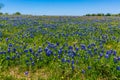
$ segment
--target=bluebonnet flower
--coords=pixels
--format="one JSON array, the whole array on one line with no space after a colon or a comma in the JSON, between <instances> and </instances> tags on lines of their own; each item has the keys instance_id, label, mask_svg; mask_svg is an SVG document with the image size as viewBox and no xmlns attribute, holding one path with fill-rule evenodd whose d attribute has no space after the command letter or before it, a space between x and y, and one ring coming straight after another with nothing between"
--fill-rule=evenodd
<instances>
[{"instance_id":1,"label":"bluebonnet flower","mask_svg":"<svg viewBox=\"0 0 120 80\"><path fill-rule=\"evenodd\" d=\"M65 53L67 53L67 50L64 50Z\"/></svg>"},{"instance_id":2,"label":"bluebonnet flower","mask_svg":"<svg viewBox=\"0 0 120 80\"><path fill-rule=\"evenodd\" d=\"M55 53L52 55L57 56L57 54Z\"/></svg>"},{"instance_id":3,"label":"bluebonnet flower","mask_svg":"<svg viewBox=\"0 0 120 80\"><path fill-rule=\"evenodd\" d=\"M115 51L113 51L113 55L116 56L117 52Z\"/></svg>"},{"instance_id":4,"label":"bluebonnet flower","mask_svg":"<svg viewBox=\"0 0 120 80\"><path fill-rule=\"evenodd\" d=\"M47 47L43 50L47 52L49 50L48 47Z\"/></svg>"},{"instance_id":5,"label":"bluebonnet flower","mask_svg":"<svg viewBox=\"0 0 120 80\"><path fill-rule=\"evenodd\" d=\"M9 47L8 49L8 53L12 52L11 51Z\"/></svg>"},{"instance_id":6,"label":"bluebonnet flower","mask_svg":"<svg viewBox=\"0 0 120 80\"><path fill-rule=\"evenodd\" d=\"M35 64L33 60L32 65L34 65Z\"/></svg>"},{"instance_id":7,"label":"bluebonnet flower","mask_svg":"<svg viewBox=\"0 0 120 80\"><path fill-rule=\"evenodd\" d=\"M59 46L59 43L57 41L56 46Z\"/></svg>"},{"instance_id":8,"label":"bluebonnet flower","mask_svg":"<svg viewBox=\"0 0 120 80\"><path fill-rule=\"evenodd\" d=\"M59 55L62 54L62 49L58 50L58 53Z\"/></svg>"},{"instance_id":9,"label":"bluebonnet flower","mask_svg":"<svg viewBox=\"0 0 120 80\"><path fill-rule=\"evenodd\" d=\"M65 62L65 59L63 57L61 61L64 62Z\"/></svg>"},{"instance_id":10,"label":"bluebonnet flower","mask_svg":"<svg viewBox=\"0 0 120 80\"><path fill-rule=\"evenodd\" d=\"M91 48L91 44L90 46L89 44L87 48Z\"/></svg>"},{"instance_id":11,"label":"bluebonnet flower","mask_svg":"<svg viewBox=\"0 0 120 80\"><path fill-rule=\"evenodd\" d=\"M99 56L102 57L103 55L103 53L100 53Z\"/></svg>"},{"instance_id":12,"label":"bluebonnet flower","mask_svg":"<svg viewBox=\"0 0 120 80\"><path fill-rule=\"evenodd\" d=\"M100 45L100 48L103 48L103 45Z\"/></svg>"},{"instance_id":13,"label":"bluebonnet flower","mask_svg":"<svg viewBox=\"0 0 120 80\"><path fill-rule=\"evenodd\" d=\"M17 55L17 58L20 58L20 55Z\"/></svg>"},{"instance_id":14,"label":"bluebonnet flower","mask_svg":"<svg viewBox=\"0 0 120 80\"><path fill-rule=\"evenodd\" d=\"M104 50L100 51L103 53L104 53Z\"/></svg>"},{"instance_id":15,"label":"bluebonnet flower","mask_svg":"<svg viewBox=\"0 0 120 80\"><path fill-rule=\"evenodd\" d=\"M31 55L27 54L25 55L28 57Z\"/></svg>"},{"instance_id":16,"label":"bluebonnet flower","mask_svg":"<svg viewBox=\"0 0 120 80\"><path fill-rule=\"evenodd\" d=\"M86 46L83 44L81 44L81 48L82 50L86 50Z\"/></svg>"},{"instance_id":17,"label":"bluebonnet flower","mask_svg":"<svg viewBox=\"0 0 120 80\"><path fill-rule=\"evenodd\" d=\"M46 55L49 56L53 53L52 52L51 50L47 50Z\"/></svg>"},{"instance_id":18,"label":"bluebonnet flower","mask_svg":"<svg viewBox=\"0 0 120 80\"><path fill-rule=\"evenodd\" d=\"M80 48L76 47L76 51L80 50L78 49Z\"/></svg>"},{"instance_id":19,"label":"bluebonnet flower","mask_svg":"<svg viewBox=\"0 0 120 80\"><path fill-rule=\"evenodd\" d=\"M93 52L90 50L86 51L90 54Z\"/></svg>"},{"instance_id":20,"label":"bluebonnet flower","mask_svg":"<svg viewBox=\"0 0 120 80\"><path fill-rule=\"evenodd\" d=\"M120 55L118 58L118 61L120 61Z\"/></svg>"},{"instance_id":21,"label":"bluebonnet flower","mask_svg":"<svg viewBox=\"0 0 120 80\"><path fill-rule=\"evenodd\" d=\"M114 36L112 36L112 39L115 40L117 38Z\"/></svg>"},{"instance_id":22,"label":"bluebonnet flower","mask_svg":"<svg viewBox=\"0 0 120 80\"><path fill-rule=\"evenodd\" d=\"M13 48L13 52L15 53L16 52L16 48Z\"/></svg>"},{"instance_id":23,"label":"bluebonnet flower","mask_svg":"<svg viewBox=\"0 0 120 80\"><path fill-rule=\"evenodd\" d=\"M28 53L28 50L24 50L25 53Z\"/></svg>"},{"instance_id":24,"label":"bluebonnet flower","mask_svg":"<svg viewBox=\"0 0 120 80\"><path fill-rule=\"evenodd\" d=\"M95 48L94 51L95 52L99 49Z\"/></svg>"},{"instance_id":25,"label":"bluebonnet flower","mask_svg":"<svg viewBox=\"0 0 120 80\"><path fill-rule=\"evenodd\" d=\"M42 48L39 48L38 51L38 53L42 52Z\"/></svg>"},{"instance_id":26,"label":"bluebonnet flower","mask_svg":"<svg viewBox=\"0 0 120 80\"><path fill-rule=\"evenodd\" d=\"M12 60L14 60L16 56L12 56Z\"/></svg>"},{"instance_id":27,"label":"bluebonnet flower","mask_svg":"<svg viewBox=\"0 0 120 80\"><path fill-rule=\"evenodd\" d=\"M74 60L72 60L72 64L74 64Z\"/></svg>"},{"instance_id":28,"label":"bluebonnet flower","mask_svg":"<svg viewBox=\"0 0 120 80\"><path fill-rule=\"evenodd\" d=\"M109 55L107 54L106 53L105 58L109 58Z\"/></svg>"},{"instance_id":29,"label":"bluebonnet flower","mask_svg":"<svg viewBox=\"0 0 120 80\"><path fill-rule=\"evenodd\" d=\"M73 47L71 46L69 46L69 49L73 50Z\"/></svg>"},{"instance_id":30,"label":"bluebonnet flower","mask_svg":"<svg viewBox=\"0 0 120 80\"><path fill-rule=\"evenodd\" d=\"M91 46L95 46L95 43L92 43Z\"/></svg>"},{"instance_id":31,"label":"bluebonnet flower","mask_svg":"<svg viewBox=\"0 0 120 80\"><path fill-rule=\"evenodd\" d=\"M38 57L39 55L40 54L36 53L35 56Z\"/></svg>"},{"instance_id":32,"label":"bluebonnet flower","mask_svg":"<svg viewBox=\"0 0 120 80\"><path fill-rule=\"evenodd\" d=\"M6 38L6 42L8 42L8 38Z\"/></svg>"},{"instance_id":33,"label":"bluebonnet flower","mask_svg":"<svg viewBox=\"0 0 120 80\"><path fill-rule=\"evenodd\" d=\"M85 70L83 68L81 72L84 74L85 72Z\"/></svg>"},{"instance_id":34,"label":"bluebonnet flower","mask_svg":"<svg viewBox=\"0 0 120 80\"><path fill-rule=\"evenodd\" d=\"M26 63L30 61L28 60L26 60Z\"/></svg>"},{"instance_id":35,"label":"bluebonnet flower","mask_svg":"<svg viewBox=\"0 0 120 80\"><path fill-rule=\"evenodd\" d=\"M33 60L30 56L30 60L32 61Z\"/></svg>"},{"instance_id":36,"label":"bluebonnet flower","mask_svg":"<svg viewBox=\"0 0 120 80\"><path fill-rule=\"evenodd\" d=\"M118 61L117 57L114 57L113 59L114 63L117 63L117 59Z\"/></svg>"},{"instance_id":37,"label":"bluebonnet flower","mask_svg":"<svg viewBox=\"0 0 120 80\"><path fill-rule=\"evenodd\" d=\"M7 54L5 53L7 52L4 51L0 52L0 54Z\"/></svg>"},{"instance_id":38,"label":"bluebonnet flower","mask_svg":"<svg viewBox=\"0 0 120 80\"><path fill-rule=\"evenodd\" d=\"M120 66L118 66L117 65L116 70L120 71Z\"/></svg>"},{"instance_id":39,"label":"bluebonnet flower","mask_svg":"<svg viewBox=\"0 0 120 80\"><path fill-rule=\"evenodd\" d=\"M11 47L13 46L11 42L8 46Z\"/></svg>"},{"instance_id":40,"label":"bluebonnet flower","mask_svg":"<svg viewBox=\"0 0 120 80\"><path fill-rule=\"evenodd\" d=\"M59 60L61 57L59 54L58 56Z\"/></svg>"},{"instance_id":41,"label":"bluebonnet flower","mask_svg":"<svg viewBox=\"0 0 120 80\"><path fill-rule=\"evenodd\" d=\"M6 60L10 60L10 56L8 56L7 55Z\"/></svg>"},{"instance_id":42,"label":"bluebonnet flower","mask_svg":"<svg viewBox=\"0 0 120 80\"><path fill-rule=\"evenodd\" d=\"M28 72L27 70L24 74L27 76L28 76Z\"/></svg>"},{"instance_id":43,"label":"bluebonnet flower","mask_svg":"<svg viewBox=\"0 0 120 80\"><path fill-rule=\"evenodd\" d=\"M111 55L112 54L112 50L110 50L106 52L106 54Z\"/></svg>"},{"instance_id":44,"label":"bluebonnet flower","mask_svg":"<svg viewBox=\"0 0 120 80\"><path fill-rule=\"evenodd\" d=\"M29 51L32 52L33 52L32 48L30 48Z\"/></svg>"},{"instance_id":45,"label":"bluebonnet flower","mask_svg":"<svg viewBox=\"0 0 120 80\"><path fill-rule=\"evenodd\" d=\"M66 60L66 62L70 63L71 61L70 60Z\"/></svg>"},{"instance_id":46,"label":"bluebonnet flower","mask_svg":"<svg viewBox=\"0 0 120 80\"><path fill-rule=\"evenodd\" d=\"M88 69L91 69L91 66L88 66Z\"/></svg>"},{"instance_id":47,"label":"bluebonnet flower","mask_svg":"<svg viewBox=\"0 0 120 80\"><path fill-rule=\"evenodd\" d=\"M73 71L75 67L73 66L75 65L72 65L72 69Z\"/></svg>"}]
</instances>

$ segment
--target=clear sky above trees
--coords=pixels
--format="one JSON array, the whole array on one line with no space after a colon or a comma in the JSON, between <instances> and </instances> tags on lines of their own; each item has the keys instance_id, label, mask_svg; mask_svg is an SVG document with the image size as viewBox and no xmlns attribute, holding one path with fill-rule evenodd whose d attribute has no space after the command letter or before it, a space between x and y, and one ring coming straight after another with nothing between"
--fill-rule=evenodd
<instances>
[{"instance_id":1,"label":"clear sky above trees","mask_svg":"<svg viewBox=\"0 0 120 80\"><path fill-rule=\"evenodd\" d=\"M6 6L0 10L5 13L7 12L13 14L11 13L20 12L24 14L42 15L81 15L89 13L91 14L94 13L120 13L120 0L0 0L0 3L2 3Z\"/></svg>"}]
</instances>

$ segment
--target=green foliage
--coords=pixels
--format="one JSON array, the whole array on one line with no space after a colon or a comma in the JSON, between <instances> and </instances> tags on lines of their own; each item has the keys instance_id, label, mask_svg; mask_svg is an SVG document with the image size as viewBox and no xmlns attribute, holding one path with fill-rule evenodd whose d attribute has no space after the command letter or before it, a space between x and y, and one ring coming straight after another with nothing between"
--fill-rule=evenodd
<instances>
[{"instance_id":1,"label":"green foliage","mask_svg":"<svg viewBox=\"0 0 120 80\"><path fill-rule=\"evenodd\" d=\"M101 13L97 13L99 14L87 14L84 16L120 16L120 14L114 14L106 13L108 14Z\"/></svg>"},{"instance_id":2,"label":"green foliage","mask_svg":"<svg viewBox=\"0 0 120 80\"><path fill-rule=\"evenodd\" d=\"M109 13L105 14L105 16L112 16L110 15L112 14Z\"/></svg>"},{"instance_id":3,"label":"green foliage","mask_svg":"<svg viewBox=\"0 0 120 80\"><path fill-rule=\"evenodd\" d=\"M17 12L12 15L21 15L21 13L19 12Z\"/></svg>"},{"instance_id":4,"label":"green foliage","mask_svg":"<svg viewBox=\"0 0 120 80\"><path fill-rule=\"evenodd\" d=\"M117 17L112 16L110 17L106 17L101 13L99 14L92 14L92 15L96 17L93 17L88 14L91 17L75 17L67 16L69 17L63 16L34 16L22 15L18 16L14 15L9 16L4 15L0 17L0 32L2 33L2 37L0 39L0 80L35 80L98 80L104 80L102 79L109 80L114 80L118 79L119 80L120 73L119 69L120 63L118 60L120 55L120 49L119 51L120 45L120 36L119 38L120 32L120 19Z\"/></svg>"}]
</instances>

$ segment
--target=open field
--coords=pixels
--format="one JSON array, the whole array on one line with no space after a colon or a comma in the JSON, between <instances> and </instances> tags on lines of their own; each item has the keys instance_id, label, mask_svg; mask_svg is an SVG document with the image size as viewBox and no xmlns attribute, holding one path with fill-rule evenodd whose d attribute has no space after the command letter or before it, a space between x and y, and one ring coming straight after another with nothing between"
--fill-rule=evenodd
<instances>
[{"instance_id":1,"label":"open field","mask_svg":"<svg viewBox=\"0 0 120 80\"><path fill-rule=\"evenodd\" d=\"M63 16L26 16L22 15L24 16L0 16L0 80L120 80L120 17L116 17L110 16L112 17L98 16L90 17L85 16L81 17L75 16L77 17Z\"/></svg>"}]
</instances>

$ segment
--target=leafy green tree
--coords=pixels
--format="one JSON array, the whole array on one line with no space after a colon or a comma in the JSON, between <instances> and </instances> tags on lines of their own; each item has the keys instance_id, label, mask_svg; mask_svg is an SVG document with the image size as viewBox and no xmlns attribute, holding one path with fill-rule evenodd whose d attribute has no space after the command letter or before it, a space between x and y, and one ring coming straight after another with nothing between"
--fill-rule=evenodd
<instances>
[{"instance_id":1,"label":"leafy green tree","mask_svg":"<svg viewBox=\"0 0 120 80\"><path fill-rule=\"evenodd\" d=\"M16 12L16 13L13 14L15 15L21 15L21 13L20 12Z\"/></svg>"},{"instance_id":2,"label":"leafy green tree","mask_svg":"<svg viewBox=\"0 0 120 80\"><path fill-rule=\"evenodd\" d=\"M91 16L91 14L87 14L84 16Z\"/></svg>"},{"instance_id":3,"label":"leafy green tree","mask_svg":"<svg viewBox=\"0 0 120 80\"><path fill-rule=\"evenodd\" d=\"M0 11L0 15L3 15L2 11L1 13Z\"/></svg>"},{"instance_id":4,"label":"leafy green tree","mask_svg":"<svg viewBox=\"0 0 120 80\"><path fill-rule=\"evenodd\" d=\"M5 15L10 15L7 13L5 13Z\"/></svg>"},{"instance_id":5,"label":"leafy green tree","mask_svg":"<svg viewBox=\"0 0 120 80\"><path fill-rule=\"evenodd\" d=\"M91 14L92 16L96 16L96 14Z\"/></svg>"},{"instance_id":6,"label":"leafy green tree","mask_svg":"<svg viewBox=\"0 0 120 80\"><path fill-rule=\"evenodd\" d=\"M112 16L110 15L112 14L108 13L104 16Z\"/></svg>"},{"instance_id":7,"label":"leafy green tree","mask_svg":"<svg viewBox=\"0 0 120 80\"><path fill-rule=\"evenodd\" d=\"M97 16L104 16L104 14L102 13L98 13Z\"/></svg>"}]
</instances>

